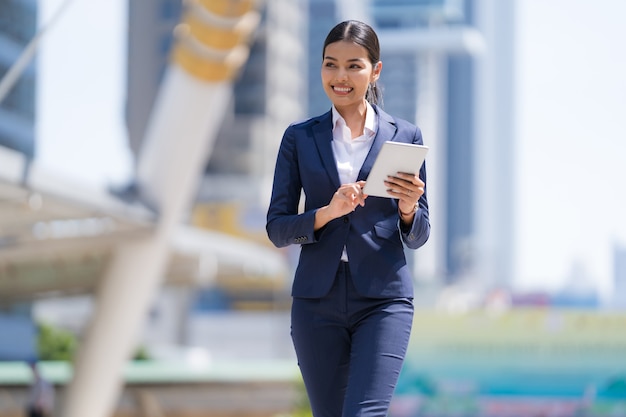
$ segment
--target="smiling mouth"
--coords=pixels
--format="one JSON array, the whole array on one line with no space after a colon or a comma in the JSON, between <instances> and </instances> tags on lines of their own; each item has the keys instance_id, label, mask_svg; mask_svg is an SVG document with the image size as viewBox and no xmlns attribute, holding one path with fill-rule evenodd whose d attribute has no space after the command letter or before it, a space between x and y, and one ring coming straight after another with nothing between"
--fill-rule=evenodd
<instances>
[{"instance_id":1,"label":"smiling mouth","mask_svg":"<svg viewBox=\"0 0 626 417\"><path fill-rule=\"evenodd\" d=\"M346 87L332 86L334 92L344 94L350 93L353 89L354 88Z\"/></svg>"}]
</instances>

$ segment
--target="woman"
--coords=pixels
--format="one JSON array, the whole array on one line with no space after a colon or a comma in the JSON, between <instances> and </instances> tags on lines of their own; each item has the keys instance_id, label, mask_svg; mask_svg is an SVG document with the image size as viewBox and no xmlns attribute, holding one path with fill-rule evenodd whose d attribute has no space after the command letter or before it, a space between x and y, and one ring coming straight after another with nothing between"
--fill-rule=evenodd
<instances>
[{"instance_id":1,"label":"woman","mask_svg":"<svg viewBox=\"0 0 626 417\"><path fill-rule=\"evenodd\" d=\"M369 172L383 142L389 140L422 145L421 131L416 126L387 114L376 104L381 97L376 84L382 69L377 35L369 25L357 21L345 21L334 27L325 39L321 73L322 85L332 104L331 110L320 116L289 126L284 134L278 154L266 228L270 239L277 247L300 243L301 249L292 289L291 335L314 417L386 416L408 345L413 315L413 290L411 273L406 262L403 243L408 248L417 249L427 241L430 229L425 188L425 169L423 165L418 175L399 173L386 182L390 198L368 197L362 190ZM298 210L302 190L305 198L303 213Z\"/></svg>"}]
</instances>

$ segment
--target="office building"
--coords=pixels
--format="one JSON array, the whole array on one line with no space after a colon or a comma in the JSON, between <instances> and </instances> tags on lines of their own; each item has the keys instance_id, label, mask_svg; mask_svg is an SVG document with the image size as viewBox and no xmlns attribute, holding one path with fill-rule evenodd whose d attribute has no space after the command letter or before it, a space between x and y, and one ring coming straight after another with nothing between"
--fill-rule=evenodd
<instances>
[{"instance_id":1,"label":"office building","mask_svg":"<svg viewBox=\"0 0 626 417\"><path fill-rule=\"evenodd\" d=\"M0 145L23 153L29 158L34 157L35 147L34 129L35 111L35 63L32 63L26 70L4 97L0 100ZM5 1L0 4L0 79L4 78L12 65L16 62L30 40L34 37L37 27L37 2L33 0L25 0L21 1Z\"/></svg>"},{"instance_id":2,"label":"office building","mask_svg":"<svg viewBox=\"0 0 626 417\"><path fill-rule=\"evenodd\" d=\"M23 73L0 100L0 153L5 148L20 152L28 161L34 157L35 149L35 135L34 131L35 111L36 64L32 62ZM37 2L33 0L0 2L0 80L4 78L23 52L27 45L35 35L37 28ZM35 325L31 317L31 306L30 302L0 300L0 332L11 337L3 337L0 343L0 360L31 360L36 357ZM2 236L0 240L0 249L6 243L11 243Z\"/></svg>"}]
</instances>

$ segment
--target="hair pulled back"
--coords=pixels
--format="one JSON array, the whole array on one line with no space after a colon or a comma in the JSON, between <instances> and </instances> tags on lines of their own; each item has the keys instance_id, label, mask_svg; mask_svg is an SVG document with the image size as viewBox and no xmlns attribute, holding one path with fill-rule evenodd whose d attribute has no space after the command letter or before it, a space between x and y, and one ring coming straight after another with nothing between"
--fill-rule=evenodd
<instances>
[{"instance_id":1,"label":"hair pulled back","mask_svg":"<svg viewBox=\"0 0 626 417\"><path fill-rule=\"evenodd\" d=\"M347 41L352 42L366 49L370 61L373 67L380 61L380 49L378 37L372 27L360 21L352 20L347 20L336 25L328 34L324 42L322 53L322 58L324 57L326 48L329 44L341 41ZM375 81L369 84L366 94L365 99L372 104L382 105L382 92Z\"/></svg>"}]
</instances>

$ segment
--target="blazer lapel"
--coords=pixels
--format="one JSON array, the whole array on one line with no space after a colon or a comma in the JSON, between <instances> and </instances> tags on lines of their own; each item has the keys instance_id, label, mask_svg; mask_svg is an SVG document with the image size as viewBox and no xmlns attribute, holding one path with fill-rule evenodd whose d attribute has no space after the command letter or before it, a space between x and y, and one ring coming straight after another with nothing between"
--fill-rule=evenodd
<instances>
[{"instance_id":1,"label":"blazer lapel","mask_svg":"<svg viewBox=\"0 0 626 417\"><path fill-rule=\"evenodd\" d=\"M318 123L312 128L316 145L323 164L329 176L337 189L341 185L333 151L331 143L333 139L332 128L332 111L328 111L328 112L318 117Z\"/></svg>"},{"instance_id":2,"label":"blazer lapel","mask_svg":"<svg viewBox=\"0 0 626 417\"><path fill-rule=\"evenodd\" d=\"M393 118L383 111L376 105L372 105L377 114L378 120L378 129L371 147L358 175L358 180L366 180L370 172L376 158L384 142L392 140L395 136L397 128Z\"/></svg>"}]
</instances>

